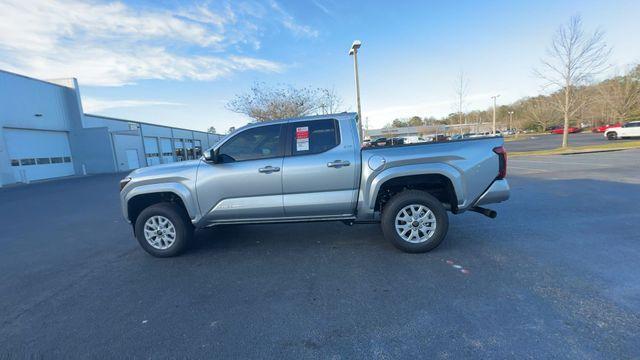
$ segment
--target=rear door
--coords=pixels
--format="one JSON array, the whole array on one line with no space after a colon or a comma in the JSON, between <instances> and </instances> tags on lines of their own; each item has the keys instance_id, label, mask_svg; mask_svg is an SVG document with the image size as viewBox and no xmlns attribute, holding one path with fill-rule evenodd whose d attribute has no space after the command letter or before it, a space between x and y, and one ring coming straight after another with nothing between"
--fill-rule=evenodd
<instances>
[{"instance_id":1,"label":"rear door","mask_svg":"<svg viewBox=\"0 0 640 360\"><path fill-rule=\"evenodd\" d=\"M215 164L204 161L199 168L197 178L197 195L201 211L208 222L279 218L284 215L282 195L282 167L284 149L283 132L285 126L281 124L273 124L243 130L225 142L218 150L220 162Z\"/></svg>"},{"instance_id":2,"label":"rear door","mask_svg":"<svg viewBox=\"0 0 640 360\"><path fill-rule=\"evenodd\" d=\"M333 119L291 122L287 126L287 149L283 164L283 196L285 216L289 217L298 216L335 216L353 214L353 202L356 197L355 183L356 169L355 151L346 130L341 131L338 121Z\"/></svg>"}]
</instances>

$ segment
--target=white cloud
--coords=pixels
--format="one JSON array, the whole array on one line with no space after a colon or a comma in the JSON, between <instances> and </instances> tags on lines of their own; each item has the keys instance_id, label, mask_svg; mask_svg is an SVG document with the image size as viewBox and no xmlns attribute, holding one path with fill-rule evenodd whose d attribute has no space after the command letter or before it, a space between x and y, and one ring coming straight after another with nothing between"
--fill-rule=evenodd
<instances>
[{"instance_id":1,"label":"white cloud","mask_svg":"<svg viewBox=\"0 0 640 360\"><path fill-rule=\"evenodd\" d=\"M184 104L172 102L153 100L112 100L92 98L88 97L88 98L83 97L83 110L87 113L95 113L110 109L149 106L183 106Z\"/></svg>"},{"instance_id":2,"label":"white cloud","mask_svg":"<svg viewBox=\"0 0 640 360\"><path fill-rule=\"evenodd\" d=\"M85 2L77 0L5 0L0 2L0 59L0 67L39 78L77 77L82 85L117 86L146 79L199 80L211 80L241 71L281 72L285 67L281 64L270 60L229 54L225 51L233 46L247 44L257 49L261 46L258 37L260 30L242 9L238 15L228 2L213 9L206 3L171 12L157 9L137 9L120 2ZM296 35L318 36L316 31L298 23L278 5L274 9L283 26Z\"/></svg>"},{"instance_id":3,"label":"white cloud","mask_svg":"<svg viewBox=\"0 0 640 360\"><path fill-rule=\"evenodd\" d=\"M280 16L280 20L283 26L291 31L297 36L301 36L314 38L319 36L319 32L316 30L306 25L302 25L297 22L294 17L287 12L274 0L270 0L269 5L270 3L271 8L277 12Z\"/></svg>"},{"instance_id":4,"label":"white cloud","mask_svg":"<svg viewBox=\"0 0 640 360\"><path fill-rule=\"evenodd\" d=\"M324 5L324 4L317 0L312 0L312 3L323 12L328 15L332 15L332 13L328 8L328 7Z\"/></svg>"}]
</instances>

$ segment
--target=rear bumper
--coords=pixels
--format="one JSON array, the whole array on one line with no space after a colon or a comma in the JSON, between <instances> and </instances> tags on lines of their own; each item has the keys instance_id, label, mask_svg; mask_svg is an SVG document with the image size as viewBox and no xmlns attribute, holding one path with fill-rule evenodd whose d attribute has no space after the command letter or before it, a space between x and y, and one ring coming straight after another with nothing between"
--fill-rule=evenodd
<instances>
[{"instance_id":1,"label":"rear bumper","mask_svg":"<svg viewBox=\"0 0 640 360\"><path fill-rule=\"evenodd\" d=\"M510 188L507 180L503 179L494 181L490 187L483 193L473 205L474 206L480 206L493 203L497 203L508 200L510 196Z\"/></svg>"}]
</instances>

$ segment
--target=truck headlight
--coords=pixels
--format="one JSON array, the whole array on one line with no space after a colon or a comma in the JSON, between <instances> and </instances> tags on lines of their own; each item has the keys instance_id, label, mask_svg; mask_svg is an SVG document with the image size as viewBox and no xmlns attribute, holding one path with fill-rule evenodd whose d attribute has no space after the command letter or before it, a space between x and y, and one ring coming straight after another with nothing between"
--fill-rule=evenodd
<instances>
[{"instance_id":1,"label":"truck headlight","mask_svg":"<svg viewBox=\"0 0 640 360\"><path fill-rule=\"evenodd\" d=\"M130 177L123 178L125 179L120 180L120 191L122 191L125 186L132 180Z\"/></svg>"}]
</instances>

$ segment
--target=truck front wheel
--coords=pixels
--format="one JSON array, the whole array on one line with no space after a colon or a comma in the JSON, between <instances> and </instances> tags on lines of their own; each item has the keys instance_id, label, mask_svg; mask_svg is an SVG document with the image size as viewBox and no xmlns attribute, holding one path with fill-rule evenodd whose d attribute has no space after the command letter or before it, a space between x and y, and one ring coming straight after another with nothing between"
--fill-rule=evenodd
<instances>
[{"instance_id":1,"label":"truck front wheel","mask_svg":"<svg viewBox=\"0 0 640 360\"><path fill-rule=\"evenodd\" d=\"M193 227L183 209L177 205L169 202L165 202L152 205L143 210L137 218L135 225L135 234L138 241L142 248L150 254L156 257L170 257L178 255L183 252L187 245L193 235Z\"/></svg>"},{"instance_id":2,"label":"truck front wheel","mask_svg":"<svg viewBox=\"0 0 640 360\"><path fill-rule=\"evenodd\" d=\"M425 191L413 190L406 190L392 197L383 209L381 223L385 238L391 241L394 246L406 252L415 253L427 252L437 247L444 239L448 230L448 218L446 210L440 201Z\"/></svg>"}]
</instances>

